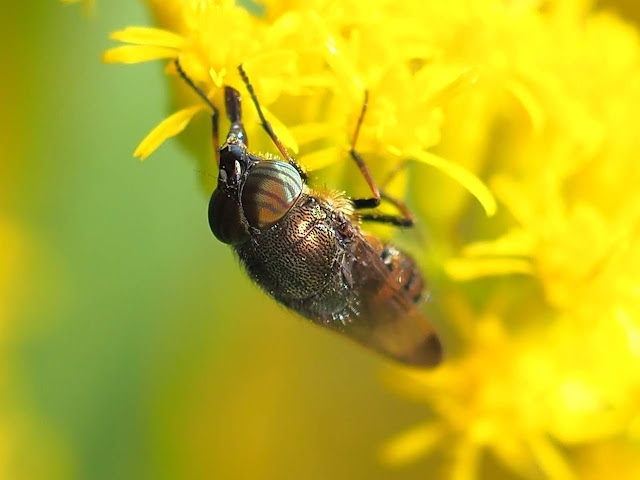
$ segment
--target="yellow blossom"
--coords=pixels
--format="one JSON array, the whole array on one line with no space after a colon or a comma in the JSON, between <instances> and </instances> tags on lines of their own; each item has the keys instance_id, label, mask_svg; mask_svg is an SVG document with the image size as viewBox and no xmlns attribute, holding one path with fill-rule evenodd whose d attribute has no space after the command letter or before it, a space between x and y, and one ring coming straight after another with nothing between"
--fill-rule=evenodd
<instances>
[{"instance_id":1,"label":"yellow blossom","mask_svg":"<svg viewBox=\"0 0 640 480\"><path fill-rule=\"evenodd\" d=\"M466 66L441 64L433 59L434 52L419 35L422 27L400 16L398 24L387 26L399 9L392 2L380 2L380 8L388 11L389 15L371 16L365 8L352 10L348 17L335 17L338 23L330 24L332 6L319 4L316 10L304 3L289 8L273 19L252 15L234 1L211 1L199 2L150 2L152 9L164 28L130 27L114 33L111 38L131 44L113 48L105 53L103 59L108 62L133 63L155 59L178 58L187 74L201 85L219 109L223 111L221 85L230 85L245 91L236 68L242 63L248 72L277 133L295 154L299 147L289 127L303 136L306 144L301 145L299 160L310 171L348 157L349 141L367 88L371 101L357 149L365 153L383 153L388 169L408 158L431 165L454 178L474 194L490 216L495 212L496 204L490 192L471 172L427 151L438 143L442 118L441 105L457 90L468 87L475 80ZM144 146L136 151L137 156L146 157L165 140L181 131L199 110L187 106L167 119L145 139ZM391 47L394 38L381 39L378 33L382 29L389 29L395 39L407 44L401 55ZM269 107L276 99L287 96L281 103L287 121L269 113ZM353 34L344 39L338 32L347 28L353 29ZM256 128L255 113L251 112L247 125ZM275 152L273 146L262 142L260 148Z\"/></svg>"},{"instance_id":2,"label":"yellow blossom","mask_svg":"<svg viewBox=\"0 0 640 480\"><path fill-rule=\"evenodd\" d=\"M406 371L405 378L389 377L393 385L415 400L427 402L434 411L433 419L417 429L413 428L394 439L383 450L383 459L391 465L406 462L432 451L444 442L451 442L475 459L486 450L523 478L537 478L537 472L542 472L543 478L558 479L579 478L562 451L568 446L605 441L627 432L629 425L638 420L637 394L628 388L640 386L640 364L637 347L629 344L626 327L621 324L602 322L595 328L586 331L561 318L549 329L530 328L524 335L507 335L497 317L491 316L476 320L475 334L470 340L471 349L434 372ZM466 456L460 459L455 458L448 468L454 471L473 469L464 478L480 478L477 464L470 465ZM624 373L611 375L621 365L626 366ZM606 345L601 344L604 337L609 341Z\"/></svg>"},{"instance_id":3,"label":"yellow blossom","mask_svg":"<svg viewBox=\"0 0 640 480\"><path fill-rule=\"evenodd\" d=\"M638 469L640 426L640 228L640 165L636 158L640 143L635 125L640 97L640 42L637 30L612 14L594 9L593 2L576 0L373 1L269 0L250 10L230 0L147 1L158 25L127 28L114 33L112 39L126 43L104 53L104 61L128 63L179 58L185 70L223 113L222 86L229 85L245 92L236 67L243 63L277 133L302 164L328 182L328 172L341 174L339 186L363 186L349 175L348 147L366 90L370 100L358 147L379 180L410 159L408 179L397 190L408 197L428 227L430 243L416 247L434 292L429 309L444 338L449 356L442 367L431 372L393 370L388 381L398 390L429 407L428 418L382 447L382 459L393 466L446 450L443 479L487 478L481 464L487 452L515 476L534 479L631 478ZM180 133L206 106L180 82L174 82L178 108L142 141L134 155L144 159L166 140ZM259 127L253 108L244 110L252 149L277 153ZM616 450L619 462L607 462L605 452ZM165 72L175 79L175 70L169 61ZM485 212L469 199L468 191L480 202ZM602 474L597 478L587 473L591 467Z\"/></svg>"}]
</instances>

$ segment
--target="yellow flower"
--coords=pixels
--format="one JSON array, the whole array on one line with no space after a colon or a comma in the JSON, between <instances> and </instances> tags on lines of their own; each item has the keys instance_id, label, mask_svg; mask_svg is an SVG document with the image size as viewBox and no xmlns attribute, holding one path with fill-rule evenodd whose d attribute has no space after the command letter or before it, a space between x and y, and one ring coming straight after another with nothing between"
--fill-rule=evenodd
<instances>
[{"instance_id":1,"label":"yellow flower","mask_svg":"<svg viewBox=\"0 0 640 480\"><path fill-rule=\"evenodd\" d=\"M446 270L453 279L473 282L467 287L481 289L491 331L496 330L497 316L508 331L484 341L485 321L476 327L481 333L469 336L478 315L453 312L463 337L460 357L433 374L421 374L407 383L436 411L435 419L421 431L413 430L385 450L385 459L396 463L431 449L447 435L454 435L461 455L454 455L452 478L482 478L477 459L485 448L524 478L581 478L585 461L570 462L580 451L606 449L614 439L639 456L637 426L640 413L640 258L635 247L640 240L640 169L635 158L640 141L634 127L640 90L640 58L637 32L610 15L589 12L587 8L568 9L559 3L543 14L536 9L494 9L479 24L493 31L486 53L500 61L493 65L509 76L498 99L495 91L484 91L492 100L467 98L471 102L486 102L481 108L462 106L445 112L447 121L472 134L457 145L445 136L439 147L447 152L462 150L474 158L490 152L491 185L511 217L502 219L499 234L490 236L480 229L472 230L459 254L445 262ZM599 478L620 478L615 469L628 477L639 467L627 457L627 464L610 466ZM508 275L506 283L482 284L477 278ZM477 32L468 40L477 50L484 32ZM451 211L445 221L460 222L459 212ZM498 39L507 33L510 43ZM462 304L479 304L471 298Z\"/></svg>"},{"instance_id":2,"label":"yellow flower","mask_svg":"<svg viewBox=\"0 0 640 480\"><path fill-rule=\"evenodd\" d=\"M481 461L485 450L516 475L526 478L570 479L585 477L590 466L603 474L599 478L632 478L638 467L640 428L640 231L640 164L636 158L640 145L636 124L640 102L640 55L638 31L612 15L594 11L590 1L468 0L463 2L360 0L338 2L266 0L261 12L250 11L231 1L197 0L171 1L149 0L157 27L130 27L112 34L113 39L128 43L105 52L105 61L130 63L177 58L223 113L222 87L227 84L245 92L236 67L243 63L277 133L307 169L341 174L340 186L363 185L350 180L347 149L367 89L370 101L358 146L379 180L410 158L410 173L397 191L405 193L429 226L429 242L418 259L428 270L433 293L430 312L442 332L450 358L435 372L395 371L390 382L398 389L426 404L431 412L429 420L391 442L382 450L386 463L399 464L426 454L447 451L444 479L488 478ZM167 139L181 132L196 114L207 111L203 103L179 81L174 83L179 110L160 123L137 148L136 156L146 158ZM260 130L254 109L245 109L248 136L259 150L277 153ZM488 219L462 188L419 164L429 164L467 188L493 218ZM610 452L613 444L621 447L620 463L608 465L602 452ZM501 203L499 210L486 181ZM165 71L176 78L171 62Z\"/></svg>"},{"instance_id":3,"label":"yellow flower","mask_svg":"<svg viewBox=\"0 0 640 480\"><path fill-rule=\"evenodd\" d=\"M640 384L640 345L629 343L629 326L623 318L618 322L601 322L588 331L560 318L551 329L528 328L526 334L510 335L503 331L495 308L492 315L476 321L475 334L469 340L470 350L433 372L406 371L403 378L391 377L391 384L415 400L427 402L434 413L431 420L395 438L383 448L382 457L389 465L403 463L447 445L456 452L447 466L452 478L481 478L479 461L485 449L515 473L525 478L569 479L580 477L563 452L568 447L609 441L619 435L630 436L629 426L638 421L638 388ZM535 320L526 314L521 319L532 325ZM637 328L631 334L637 339L640 332ZM622 365L625 370L613 376Z\"/></svg>"},{"instance_id":4,"label":"yellow flower","mask_svg":"<svg viewBox=\"0 0 640 480\"><path fill-rule=\"evenodd\" d=\"M420 36L421 27L408 17L397 15L398 23L388 25L399 11L394 2L380 2L380 8L387 11L387 15L370 16L367 8L358 8L358 2L347 3L338 12L330 13L332 6L319 4L315 10L303 1L272 17L252 15L233 1L212 1L150 2L152 9L164 28L130 27L114 33L111 38L131 44L110 49L103 55L106 62L135 63L152 59L178 58L187 74L203 87L216 106L223 112L221 86L230 85L245 91L236 68L242 63L249 74L277 134L294 153L300 153L299 160L309 171L321 168L348 157L349 142L363 101L365 87L370 93L371 103L358 146L363 153L384 154L387 172L396 164L408 158L432 165L456 179L478 198L488 214L494 214L496 206L491 192L471 173L427 150L438 143L442 118L441 105L456 90L472 84L475 78L466 66L442 64L432 59L434 53ZM164 140L181 132L195 115L202 110L189 105L165 120L144 139L134 155L143 159L152 153ZM248 126L257 132L256 112L249 112ZM395 42L407 43L401 54L389 47ZM279 115L272 115L268 108L279 98ZM273 146L263 142L257 144L264 150L275 151ZM392 38L382 38L378 33L387 29ZM353 31L346 37L340 32L346 29Z\"/></svg>"}]
</instances>

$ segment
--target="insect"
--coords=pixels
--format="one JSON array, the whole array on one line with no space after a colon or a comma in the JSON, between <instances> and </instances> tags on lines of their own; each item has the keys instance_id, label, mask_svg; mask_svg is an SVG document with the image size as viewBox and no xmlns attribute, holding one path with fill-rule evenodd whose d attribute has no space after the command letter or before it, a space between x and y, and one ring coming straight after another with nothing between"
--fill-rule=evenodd
<instances>
[{"instance_id":1,"label":"insect","mask_svg":"<svg viewBox=\"0 0 640 480\"><path fill-rule=\"evenodd\" d=\"M355 148L367 106L366 97L352 140L350 153L372 191L372 198L350 199L340 194L317 192L308 187L306 174L288 152L265 117L253 88L242 66L238 68L264 128L284 159L267 158L251 153L242 118L240 92L229 86L225 87L225 110L231 125L223 145L219 147L218 130L219 112L202 90L193 83L176 58L175 65L180 76L211 107L213 141L219 173L217 187L211 197L208 213L211 230L217 239L233 248L253 281L278 302L319 325L344 335L369 348L403 363L416 366L434 366L442 359L442 346L431 325L418 308L424 297L424 283L420 272L411 258L391 245L361 231L360 222L375 221L401 226L412 226L412 215L403 204L382 194L373 180L365 163ZM402 216L385 215L377 212L357 214L358 210L376 208L382 197L397 205Z\"/></svg>"}]
</instances>

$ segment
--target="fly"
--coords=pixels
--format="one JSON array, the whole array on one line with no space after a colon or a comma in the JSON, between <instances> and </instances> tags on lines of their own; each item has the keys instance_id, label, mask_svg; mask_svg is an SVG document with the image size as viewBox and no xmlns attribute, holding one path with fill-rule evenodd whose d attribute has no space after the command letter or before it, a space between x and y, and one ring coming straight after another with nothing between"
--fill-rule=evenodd
<instances>
[{"instance_id":1,"label":"fly","mask_svg":"<svg viewBox=\"0 0 640 480\"><path fill-rule=\"evenodd\" d=\"M425 297L424 281L417 266L410 256L378 238L361 231L359 222L380 222L402 227L413 226L413 216L404 204L381 193L362 158L355 149L367 106L366 95L351 143L350 153L373 193L370 198L350 199L341 194L318 192L308 187L306 174L289 154L265 118L254 90L242 66L238 68L264 128L284 160L267 158L250 152L242 117L240 92L229 86L225 86L225 110L231 125L223 146L219 146L218 128L219 112L207 96L186 74L176 58L175 63L179 75L211 107L213 140L219 169L217 186L210 200L208 214L210 227L216 238L234 249L252 280L277 301L319 325L339 333L379 353L406 364L417 366L434 366L442 360L442 347L434 329L419 308ZM402 215L389 215L376 212L357 214L358 210L376 208L382 198L394 204Z\"/></svg>"}]
</instances>

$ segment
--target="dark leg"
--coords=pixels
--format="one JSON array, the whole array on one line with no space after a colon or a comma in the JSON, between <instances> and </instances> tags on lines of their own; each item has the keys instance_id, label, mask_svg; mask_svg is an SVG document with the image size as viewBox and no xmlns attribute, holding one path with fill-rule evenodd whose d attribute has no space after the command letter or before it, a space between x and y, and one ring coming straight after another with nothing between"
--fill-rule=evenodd
<instances>
[{"instance_id":1,"label":"dark leg","mask_svg":"<svg viewBox=\"0 0 640 480\"><path fill-rule=\"evenodd\" d=\"M212 141L214 150L216 157L216 164L219 165L219 134L218 129L219 113L217 109L201 89L195 85L191 78L187 76L182 67L178 58L175 58L174 64L181 78L194 90L197 95L201 97L206 104L212 109Z\"/></svg>"},{"instance_id":2,"label":"dark leg","mask_svg":"<svg viewBox=\"0 0 640 480\"><path fill-rule=\"evenodd\" d=\"M399 217L403 223L403 226L409 227L415 225L415 218L410 210L405 203L400 200L385 193L384 191L394 177L407 167L409 161L404 160L393 169L387 177L382 185L381 198L395 206L399 210L403 217Z\"/></svg>"},{"instance_id":3,"label":"dark leg","mask_svg":"<svg viewBox=\"0 0 640 480\"><path fill-rule=\"evenodd\" d=\"M361 111L351 143L350 153L364 177L372 192L373 198L357 199L353 200L354 207L357 209L377 207L380 203L380 192L371 175L364 161L356 151L356 146L361 126L362 125L368 104L368 91L365 92L364 100Z\"/></svg>"},{"instance_id":4,"label":"dark leg","mask_svg":"<svg viewBox=\"0 0 640 480\"><path fill-rule=\"evenodd\" d=\"M415 218L413 214L410 210L405 203L395 198L388 195L383 192L380 197L387 202L393 205L400 211L401 215L396 217L401 224L402 222L402 226L410 227L415 224Z\"/></svg>"},{"instance_id":5,"label":"dark leg","mask_svg":"<svg viewBox=\"0 0 640 480\"><path fill-rule=\"evenodd\" d=\"M254 90L242 65L238 65L238 70L242 78L251 97L256 109L263 127L286 161L296 168L296 169L303 179L306 180L307 176L300 166L288 153L284 146L275 134L271 125L266 119L263 113Z\"/></svg>"},{"instance_id":6,"label":"dark leg","mask_svg":"<svg viewBox=\"0 0 640 480\"><path fill-rule=\"evenodd\" d=\"M407 218L393 215L379 214L380 213L375 213L362 214L359 218L363 221L382 223L387 223L399 227L414 227L414 222L412 218Z\"/></svg>"},{"instance_id":7,"label":"dark leg","mask_svg":"<svg viewBox=\"0 0 640 480\"><path fill-rule=\"evenodd\" d=\"M412 213L404 203L397 199L386 194L379 189L373 180L367 166L355 149L361 126L363 122L368 104L368 92L365 91L365 98L355 131L353 136L350 154L355 161L372 191L374 197L363 199L354 199L353 204L355 209L372 208L378 207L382 198L396 207L402 215L389 215L377 213L364 214L360 217L364 221L371 221L392 224L401 227L410 227L414 225L415 219ZM403 162L391 172L383 184L383 188L407 165L407 161Z\"/></svg>"},{"instance_id":8,"label":"dark leg","mask_svg":"<svg viewBox=\"0 0 640 480\"><path fill-rule=\"evenodd\" d=\"M212 143L216 158L216 164L218 167L220 163L219 154L220 147L219 144L219 129L218 125L219 121L219 116L218 111L219 110L215 109L212 114Z\"/></svg>"},{"instance_id":9,"label":"dark leg","mask_svg":"<svg viewBox=\"0 0 640 480\"><path fill-rule=\"evenodd\" d=\"M407 206L402 202L381 192L381 199L395 206L400 211L401 215L392 215L375 212L360 215L361 221L368 221L391 224L400 227L413 227L415 224L415 218Z\"/></svg>"}]
</instances>

